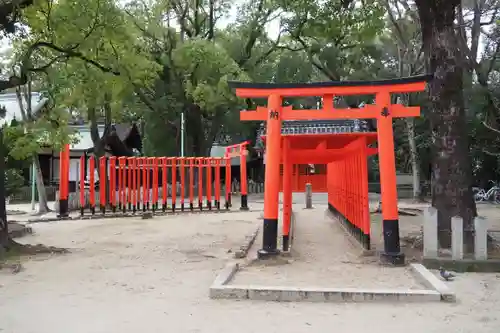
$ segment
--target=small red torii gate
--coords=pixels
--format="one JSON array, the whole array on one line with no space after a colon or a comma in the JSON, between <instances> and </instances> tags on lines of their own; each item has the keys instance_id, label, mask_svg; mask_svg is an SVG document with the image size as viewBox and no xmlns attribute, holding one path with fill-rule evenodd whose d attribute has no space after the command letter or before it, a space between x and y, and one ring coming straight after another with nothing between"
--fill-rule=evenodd
<instances>
[{"instance_id":1,"label":"small red torii gate","mask_svg":"<svg viewBox=\"0 0 500 333\"><path fill-rule=\"evenodd\" d=\"M358 133L324 134L317 134L313 136L309 134L289 135L282 135L281 145L282 149L281 163L283 166L283 188L282 186L283 197L282 243L283 251L288 251L289 247L292 206L292 196L293 192L292 183L293 172L292 174L293 165L298 164L329 164L343 159L354 152L360 153L364 158L364 163L363 170L367 170L367 157L377 154L377 148L371 148L367 146L375 142L377 138L376 133L364 132ZM362 199L360 210L363 210L363 214L359 216L360 221L351 221L357 225L363 226L363 230L356 230L355 234L359 236L360 240L365 247L370 248L369 204L368 199L368 194ZM357 179L352 182L361 183L368 192L368 184L367 177L361 177ZM263 136L264 143L267 137Z\"/></svg>"},{"instance_id":2,"label":"small red torii gate","mask_svg":"<svg viewBox=\"0 0 500 333\"><path fill-rule=\"evenodd\" d=\"M402 79L376 81L322 82L299 84L282 84L229 82L230 87L234 88L239 98L268 98L267 107L257 107L257 110L240 112L240 120L245 121L266 121L266 160L264 202L263 247L259 252L259 258L265 258L279 253L277 246L280 181L280 167L284 157L288 176L291 164L289 160L313 163L316 153L329 163L328 184L336 188L329 192L329 204L331 209L339 213L355 230L359 229L366 233L366 225L357 226L349 219L353 216L359 215L352 203L340 200L339 195L352 196L354 192L349 180L341 182L338 178L352 173L352 166L359 165L359 158L349 157L360 150L359 141L366 147L366 141L359 140L359 133L353 134L355 139L343 140L341 134L326 134L333 139L320 140L318 134L302 134L301 142L312 144L314 147L301 149L288 143L286 138L294 136L282 136L281 131L282 120L364 119L371 118L377 120L377 138L380 169L384 243L383 260L395 264L404 264L404 256L400 248L393 127L392 119L398 117L415 117L420 115L420 107L408 107L397 104L391 104L391 93L407 93L424 91L430 76L417 76ZM334 96L345 95L368 95L375 94L375 104L369 104L359 109L336 109L333 104ZM283 97L308 97L311 96L323 96L323 109L309 110L294 110L289 106L283 106ZM292 209L287 207L283 226L289 226L289 213ZM289 185L283 189L284 197L290 196L291 190ZM365 191L368 198L368 188L356 185L356 191ZM332 162L336 160L348 161L336 167ZM333 175L333 171L345 173L343 175ZM283 233L285 243L287 234ZM366 165L366 151L364 156Z\"/></svg>"}]
</instances>

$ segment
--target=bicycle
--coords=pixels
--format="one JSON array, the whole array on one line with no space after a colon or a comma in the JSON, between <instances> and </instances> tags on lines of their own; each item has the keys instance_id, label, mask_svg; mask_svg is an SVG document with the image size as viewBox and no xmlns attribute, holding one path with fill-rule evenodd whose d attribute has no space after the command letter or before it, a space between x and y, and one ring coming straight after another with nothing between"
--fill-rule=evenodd
<instances>
[{"instance_id":1,"label":"bicycle","mask_svg":"<svg viewBox=\"0 0 500 333\"><path fill-rule=\"evenodd\" d=\"M488 201L493 200L496 204L500 204L500 187L495 185L492 187L487 191L481 188L473 187L473 192L475 201L478 202Z\"/></svg>"}]
</instances>

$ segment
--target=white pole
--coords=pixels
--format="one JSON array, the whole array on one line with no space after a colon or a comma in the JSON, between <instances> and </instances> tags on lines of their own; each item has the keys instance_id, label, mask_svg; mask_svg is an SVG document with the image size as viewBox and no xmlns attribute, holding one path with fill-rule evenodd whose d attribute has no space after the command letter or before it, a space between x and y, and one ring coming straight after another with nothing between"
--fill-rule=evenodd
<instances>
[{"instance_id":1,"label":"white pole","mask_svg":"<svg viewBox=\"0 0 500 333\"><path fill-rule=\"evenodd\" d=\"M181 115L181 146L180 153L181 157L184 157L184 143L185 127L184 112L182 112Z\"/></svg>"},{"instance_id":2,"label":"white pole","mask_svg":"<svg viewBox=\"0 0 500 333\"><path fill-rule=\"evenodd\" d=\"M36 185L36 179L37 175L36 174L36 170L35 161L33 161L31 168L32 169L31 176L32 180L31 185L31 209L34 210L35 210L35 197L36 189L35 191Z\"/></svg>"}]
</instances>

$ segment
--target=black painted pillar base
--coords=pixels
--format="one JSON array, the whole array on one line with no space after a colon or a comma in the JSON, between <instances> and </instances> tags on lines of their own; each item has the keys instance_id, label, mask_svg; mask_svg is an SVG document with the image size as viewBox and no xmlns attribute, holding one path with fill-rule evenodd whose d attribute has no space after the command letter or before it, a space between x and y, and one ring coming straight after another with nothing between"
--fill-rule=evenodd
<instances>
[{"instance_id":1,"label":"black painted pillar base","mask_svg":"<svg viewBox=\"0 0 500 333\"><path fill-rule=\"evenodd\" d=\"M201 200L198 202L198 207L201 212L203 209L203 204Z\"/></svg>"},{"instance_id":2,"label":"black painted pillar base","mask_svg":"<svg viewBox=\"0 0 500 333\"><path fill-rule=\"evenodd\" d=\"M263 227L263 248L258 251L258 259L267 259L277 255L281 252L277 248L278 223L278 219L272 219L264 218Z\"/></svg>"},{"instance_id":3,"label":"black painted pillar base","mask_svg":"<svg viewBox=\"0 0 500 333\"><path fill-rule=\"evenodd\" d=\"M241 205L240 210L247 211L249 210L248 203L248 198L246 194L242 195L241 196Z\"/></svg>"},{"instance_id":4,"label":"black painted pillar base","mask_svg":"<svg viewBox=\"0 0 500 333\"><path fill-rule=\"evenodd\" d=\"M143 212L146 212L146 205L143 204L142 208Z\"/></svg>"},{"instance_id":5,"label":"black painted pillar base","mask_svg":"<svg viewBox=\"0 0 500 333\"><path fill-rule=\"evenodd\" d=\"M190 202L189 207L190 211L193 211L194 210L194 206L193 202Z\"/></svg>"},{"instance_id":6,"label":"black painted pillar base","mask_svg":"<svg viewBox=\"0 0 500 333\"><path fill-rule=\"evenodd\" d=\"M91 206L91 214L94 215L95 215L95 206Z\"/></svg>"},{"instance_id":7,"label":"black painted pillar base","mask_svg":"<svg viewBox=\"0 0 500 333\"><path fill-rule=\"evenodd\" d=\"M112 206L112 212L115 213L116 213L116 209L117 207L116 206Z\"/></svg>"},{"instance_id":8,"label":"black painted pillar base","mask_svg":"<svg viewBox=\"0 0 500 333\"><path fill-rule=\"evenodd\" d=\"M121 210L122 209L122 205L120 202L118 205L118 210Z\"/></svg>"},{"instance_id":9,"label":"black painted pillar base","mask_svg":"<svg viewBox=\"0 0 500 333\"><path fill-rule=\"evenodd\" d=\"M401 266L405 264L405 255L401 251L400 245L399 228L399 220L383 220L384 251L380 254L381 259L384 263L391 264L397 266Z\"/></svg>"},{"instance_id":10,"label":"black painted pillar base","mask_svg":"<svg viewBox=\"0 0 500 333\"><path fill-rule=\"evenodd\" d=\"M176 208L176 204L174 203L172 203L172 212L175 212Z\"/></svg>"},{"instance_id":11,"label":"black painted pillar base","mask_svg":"<svg viewBox=\"0 0 500 333\"><path fill-rule=\"evenodd\" d=\"M59 204L59 212L58 217L63 218L69 217L69 213L68 200L66 199L60 199Z\"/></svg>"},{"instance_id":12,"label":"black painted pillar base","mask_svg":"<svg viewBox=\"0 0 500 333\"><path fill-rule=\"evenodd\" d=\"M104 215L105 215L105 205L101 205L100 208L101 213Z\"/></svg>"},{"instance_id":13,"label":"black painted pillar base","mask_svg":"<svg viewBox=\"0 0 500 333\"><path fill-rule=\"evenodd\" d=\"M84 207L81 207L80 210L80 215L83 216L84 216Z\"/></svg>"},{"instance_id":14,"label":"black painted pillar base","mask_svg":"<svg viewBox=\"0 0 500 333\"><path fill-rule=\"evenodd\" d=\"M371 246L371 244L370 235L369 235L362 233L361 236L361 245L362 245L364 249L370 250Z\"/></svg>"},{"instance_id":15,"label":"black painted pillar base","mask_svg":"<svg viewBox=\"0 0 500 333\"><path fill-rule=\"evenodd\" d=\"M382 263L397 266L404 266L405 264L405 254L401 252L397 253L392 253L382 252L380 255L380 259Z\"/></svg>"},{"instance_id":16,"label":"black painted pillar base","mask_svg":"<svg viewBox=\"0 0 500 333\"><path fill-rule=\"evenodd\" d=\"M216 209L219 210L220 210L220 201L217 200L216 199L214 204Z\"/></svg>"},{"instance_id":17,"label":"black painted pillar base","mask_svg":"<svg viewBox=\"0 0 500 333\"><path fill-rule=\"evenodd\" d=\"M185 210L185 205L183 201L181 204L181 211L184 212Z\"/></svg>"},{"instance_id":18,"label":"black painted pillar base","mask_svg":"<svg viewBox=\"0 0 500 333\"><path fill-rule=\"evenodd\" d=\"M148 201L146 204L146 209L149 210L150 209L149 206L150 208L150 204Z\"/></svg>"},{"instance_id":19,"label":"black painted pillar base","mask_svg":"<svg viewBox=\"0 0 500 333\"><path fill-rule=\"evenodd\" d=\"M132 210L132 203L128 203L128 209L129 211Z\"/></svg>"},{"instance_id":20,"label":"black painted pillar base","mask_svg":"<svg viewBox=\"0 0 500 333\"><path fill-rule=\"evenodd\" d=\"M162 205L162 212L166 212L167 208L167 203L164 201Z\"/></svg>"},{"instance_id":21,"label":"black painted pillar base","mask_svg":"<svg viewBox=\"0 0 500 333\"><path fill-rule=\"evenodd\" d=\"M132 207L133 214L135 214L137 210L137 206L134 204Z\"/></svg>"},{"instance_id":22,"label":"black painted pillar base","mask_svg":"<svg viewBox=\"0 0 500 333\"><path fill-rule=\"evenodd\" d=\"M289 250L289 235L285 235L281 236L283 237L282 244L283 242L283 251L285 252Z\"/></svg>"},{"instance_id":23,"label":"black painted pillar base","mask_svg":"<svg viewBox=\"0 0 500 333\"><path fill-rule=\"evenodd\" d=\"M125 215L126 211L126 207L125 203L122 207L122 211Z\"/></svg>"},{"instance_id":24,"label":"black painted pillar base","mask_svg":"<svg viewBox=\"0 0 500 333\"><path fill-rule=\"evenodd\" d=\"M232 198L231 193L228 193L228 200L227 205L228 209L232 207Z\"/></svg>"}]
</instances>

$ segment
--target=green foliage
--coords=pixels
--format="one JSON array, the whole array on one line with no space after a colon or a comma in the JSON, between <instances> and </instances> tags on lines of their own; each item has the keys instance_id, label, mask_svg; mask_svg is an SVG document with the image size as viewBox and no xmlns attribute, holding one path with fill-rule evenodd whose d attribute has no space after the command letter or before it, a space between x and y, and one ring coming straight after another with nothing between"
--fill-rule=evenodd
<instances>
[{"instance_id":1,"label":"green foliage","mask_svg":"<svg viewBox=\"0 0 500 333\"><path fill-rule=\"evenodd\" d=\"M26 22L30 27L30 38L21 40L16 44L18 57L22 58L29 48L41 40L56 46L61 49L74 51L74 56L63 55L52 47L44 47L39 49L34 60L36 67L44 67L47 63L52 65L44 70L45 75L35 78L42 82L41 88L49 93L54 106L52 113L59 117L70 109L73 116L79 115L88 118L87 110L97 110L97 116L102 115L103 104L110 99L113 113L117 118L127 117L121 113L131 111L123 105L134 92L137 84L148 87L157 74L159 68L156 63L150 60L150 54L145 52L140 42L140 34L130 20L118 6L117 2L110 0L94 0L81 2L66 0L56 2L51 0L29 8L25 14Z\"/></svg>"},{"instance_id":2,"label":"green foliage","mask_svg":"<svg viewBox=\"0 0 500 333\"><path fill-rule=\"evenodd\" d=\"M283 20L294 41L294 47L306 51L310 59L323 74L330 79L335 80L352 77L354 73L364 72L365 77L370 73L370 68L374 65L372 52L376 50L373 46L385 23L384 18L384 10L379 1L364 1L363 6L351 6L347 9L340 0L315 1L305 1L301 0L287 2L287 10L291 15Z\"/></svg>"},{"instance_id":3,"label":"green foliage","mask_svg":"<svg viewBox=\"0 0 500 333\"><path fill-rule=\"evenodd\" d=\"M228 88L227 80L248 81L248 77L227 54L225 50L215 44L205 40L193 40L183 44L173 52L173 60L177 70L185 79L185 92L188 97L193 99L194 103L208 113L213 114L216 110L224 107L224 105L238 103L234 93Z\"/></svg>"},{"instance_id":4,"label":"green foliage","mask_svg":"<svg viewBox=\"0 0 500 333\"><path fill-rule=\"evenodd\" d=\"M7 135L8 132L12 133L21 128L21 126L15 124L15 122L11 122L11 124L14 123L14 126L3 125L3 131L2 129L4 143L5 165L5 194L7 197L17 193L24 184L24 178L22 174L22 170L29 166L29 162L24 158L15 158L11 148L9 145L10 140L12 140L12 136ZM19 134L22 135L22 132Z\"/></svg>"},{"instance_id":5,"label":"green foliage","mask_svg":"<svg viewBox=\"0 0 500 333\"><path fill-rule=\"evenodd\" d=\"M5 196L8 197L13 195L19 192L19 190L23 187L24 183L24 178L20 172L20 170L14 169L6 169L5 172Z\"/></svg>"}]
</instances>

